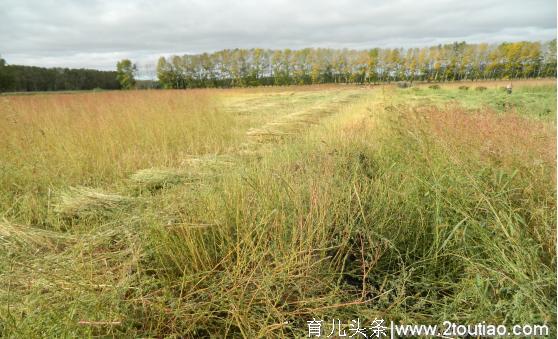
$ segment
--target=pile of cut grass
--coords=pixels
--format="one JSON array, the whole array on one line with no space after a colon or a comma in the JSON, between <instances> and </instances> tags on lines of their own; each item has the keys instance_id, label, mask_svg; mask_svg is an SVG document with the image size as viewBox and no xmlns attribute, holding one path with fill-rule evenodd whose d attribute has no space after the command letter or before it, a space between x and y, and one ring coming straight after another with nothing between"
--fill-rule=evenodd
<instances>
[{"instance_id":1,"label":"pile of cut grass","mask_svg":"<svg viewBox=\"0 0 558 339\"><path fill-rule=\"evenodd\" d=\"M66 242L72 240L72 236L65 234L48 230L21 225L13 224L5 220L0 222L0 247L12 253L29 253L36 254L44 250L49 251L54 251Z\"/></svg>"},{"instance_id":2,"label":"pile of cut grass","mask_svg":"<svg viewBox=\"0 0 558 339\"><path fill-rule=\"evenodd\" d=\"M179 170L171 169L166 169L151 168L147 169L143 169L136 172L131 175L130 180L139 186L145 188L149 190L155 190L176 185L184 181L188 174L187 172Z\"/></svg>"},{"instance_id":3,"label":"pile of cut grass","mask_svg":"<svg viewBox=\"0 0 558 339\"><path fill-rule=\"evenodd\" d=\"M61 193L60 198L60 202L55 206L54 211L67 218L78 218L110 216L111 211L124 207L130 203L131 198L116 194L100 192L100 191L85 187L71 187L66 191Z\"/></svg>"}]
</instances>

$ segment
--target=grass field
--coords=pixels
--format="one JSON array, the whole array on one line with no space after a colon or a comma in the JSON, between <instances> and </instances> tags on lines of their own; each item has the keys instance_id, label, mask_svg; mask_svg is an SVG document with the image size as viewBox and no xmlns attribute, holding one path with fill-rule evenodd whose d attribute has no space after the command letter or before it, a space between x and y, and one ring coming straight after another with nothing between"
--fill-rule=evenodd
<instances>
[{"instance_id":1,"label":"grass field","mask_svg":"<svg viewBox=\"0 0 558 339\"><path fill-rule=\"evenodd\" d=\"M438 89L422 85L402 90L393 86L319 86L224 90L152 91L109 92L0 97L0 337L72 337L111 336L144 337L305 337L311 318L346 321L358 318L367 326L376 318L411 324L440 324L445 320L466 324L546 324L556 336L556 86L554 80L515 82L512 96L501 89L507 83L489 82L443 85Z\"/></svg>"}]
</instances>

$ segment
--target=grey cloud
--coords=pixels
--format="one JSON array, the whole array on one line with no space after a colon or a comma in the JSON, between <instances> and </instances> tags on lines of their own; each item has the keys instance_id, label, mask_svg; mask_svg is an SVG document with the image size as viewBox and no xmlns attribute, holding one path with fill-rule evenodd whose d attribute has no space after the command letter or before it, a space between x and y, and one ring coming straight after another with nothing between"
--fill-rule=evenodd
<instances>
[{"instance_id":1,"label":"grey cloud","mask_svg":"<svg viewBox=\"0 0 558 339\"><path fill-rule=\"evenodd\" d=\"M382 1L350 0L273 0L269 1L245 0L234 1L172 0L161 1L131 0L116 1L104 0L79 1L65 0L3 0L0 16L0 53L10 63L50 66L88 67L112 70L117 60L126 57L144 62L153 61L159 55L175 53L193 53L239 47L245 48L256 47L273 48L334 47L358 48L403 46L412 47L455 41L488 42L526 40L548 40L556 37L556 2L551 0L480 0L458 1L430 0L420 1L404 0Z\"/></svg>"}]
</instances>

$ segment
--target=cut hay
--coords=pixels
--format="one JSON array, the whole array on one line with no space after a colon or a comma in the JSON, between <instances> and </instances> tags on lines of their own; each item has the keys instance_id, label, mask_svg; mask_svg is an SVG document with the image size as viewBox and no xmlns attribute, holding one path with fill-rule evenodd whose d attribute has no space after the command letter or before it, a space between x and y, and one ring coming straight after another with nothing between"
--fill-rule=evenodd
<instances>
[{"instance_id":1,"label":"cut hay","mask_svg":"<svg viewBox=\"0 0 558 339\"><path fill-rule=\"evenodd\" d=\"M115 194L104 193L87 187L70 187L69 189L61 194L61 198L59 204L55 207L55 211L66 217L78 217L101 216L105 215L116 209L121 208L127 205L131 202L131 198Z\"/></svg>"},{"instance_id":2,"label":"cut hay","mask_svg":"<svg viewBox=\"0 0 558 339\"><path fill-rule=\"evenodd\" d=\"M9 250L31 250L33 253L43 249L54 250L58 248L66 241L71 240L71 236L62 233L46 230L24 225L13 224L5 220L0 222L0 247Z\"/></svg>"},{"instance_id":3,"label":"cut hay","mask_svg":"<svg viewBox=\"0 0 558 339\"><path fill-rule=\"evenodd\" d=\"M149 169L144 169L140 170L133 174L130 178L133 182L139 185L149 189L161 189L170 186L178 184L184 181L188 175L185 171L178 170L174 169L165 169L151 168Z\"/></svg>"},{"instance_id":4,"label":"cut hay","mask_svg":"<svg viewBox=\"0 0 558 339\"><path fill-rule=\"evenodd\" d=\"M272 149L264 143L260 143L255 140L249 140L249 141L240 145L236 149L232 151L235 156L240 157L245 161L261 159L264 154L271 152Z\"/></svg>"},{"instance_id":5,"label":"cut hay","mask_svg":"<svg viewBox=\"0 0 558 339\"><path fill-rule=\"evenodd\" d=\"M280 137L288 135L292 135L294 133L292 133L281 131L275 129L265 128L267 127L271 127L273 123L269 123L266 127L262 128L255 128L251 129L246 132L246 135L252 137L258 137L262 136L269 137Z\"/></svg>"},{"instance_id":6,"label":"cut hay","mask_svg":"<svg viewBox=\"0 0 558 339\"><path fill-rule=\"evenodd\" d=\"M319 106L300 111L295 112L282 117L274 121L269 122L258 128L251 128L245 133L249 137L255 137L266 140L271 139L279 139L286 136L294 135L308 127L310 125L317 125L321 119L336 112L339 106L349 102L347 99L341 99L339 100L330 102L330 104L326 106Z\"/></svg>"},{"instance_id":7,"label":"cut hay","mask_svg":"<svg viewBox=\"0 0 558 339\"><path fill-rule=\"evenodd\" d=\"M194 172L198 174L205 169L216 169L231 166L234 164L235 160L233 157L225 155L207 154L208 155L196 156L190 156L184 159L181 164L182 166L187 167Z\"/></svg>"}]
</instances>

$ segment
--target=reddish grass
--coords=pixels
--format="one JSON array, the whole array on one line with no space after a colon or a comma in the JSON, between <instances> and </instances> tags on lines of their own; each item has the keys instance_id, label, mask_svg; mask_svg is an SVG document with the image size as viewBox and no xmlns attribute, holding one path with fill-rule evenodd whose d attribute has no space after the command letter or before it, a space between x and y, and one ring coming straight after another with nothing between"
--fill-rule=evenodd
<instances>
[{"instance_id":1,"label":"reddish grass","mask_svg":"<svg viewBox=\"0 0 558 339\"><path fill-rule=\"evenodd\" d=\"M513 114L500 114L486 109L474 111L470 111L458 106L448 106L443 108L430 107L423 109L419 109L420 115L424 116L428 124L428 128L440 141L450 147L452 152L465 153L477 153L483 159L499 165L508 166L522 166L543 165L556 170L556 127L551 123Z\"/></svg>"}]
</instances>

